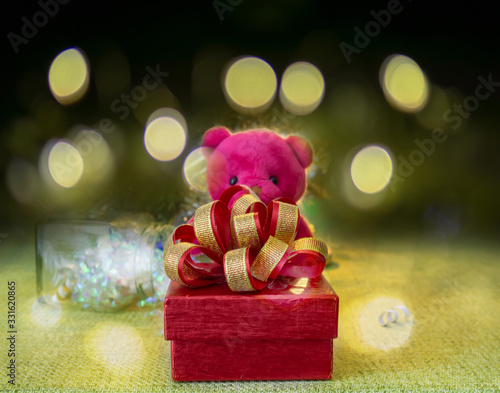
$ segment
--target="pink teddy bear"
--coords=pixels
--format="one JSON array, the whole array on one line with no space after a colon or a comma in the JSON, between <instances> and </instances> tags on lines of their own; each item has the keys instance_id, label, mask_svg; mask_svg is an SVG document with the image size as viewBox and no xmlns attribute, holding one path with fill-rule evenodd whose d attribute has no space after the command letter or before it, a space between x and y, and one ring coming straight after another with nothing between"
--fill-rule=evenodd
<instances>
[{"instance_id":1,"label":"pink teddy bear","mask_svg":"<svg viewBox=\"0 0 500 393\"><path fill-rule=\"evenodd\" d=\"M207 184L209 193L214 200L219 199L223 191L234 184L246 185L252 189L266 205L272 200L281 197L287 197L297 202L305 192L306 184L306 178L305 169L311 165L313 157L313 151L309 143L304 139L298 136L291 136L283 138L271 131L264 129L258 129L232 134L226 127L215 127L208 130L205 134L202 142L207 160ZM311 237L311 232L305 220L301 216L296 238Z\"/></svg>"}]
</instances>

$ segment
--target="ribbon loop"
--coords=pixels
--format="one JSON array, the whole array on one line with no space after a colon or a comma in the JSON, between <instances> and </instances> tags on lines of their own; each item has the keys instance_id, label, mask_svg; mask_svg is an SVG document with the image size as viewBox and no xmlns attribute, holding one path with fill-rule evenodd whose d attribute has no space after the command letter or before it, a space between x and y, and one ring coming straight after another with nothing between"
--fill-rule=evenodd
<instances>
[{"instance_id":1,"label":"ribbon loop","mask_svg":"<svg viewBox=\"0 0 500 393\"><path fill-rule=\"evenodd\" d=\"M248 271L248 254L249 248L241 248L227 252L224 257L224 271L227 283L231 290L240 292L241 291L253 291L255 290L251 283Z\"/></svg>"},{"instance_id":2,"label":"ribbon loop","mask_svg":"<svg viewBox=\"0 0 500 393\"><path fill-rule=\"evenodd\" d=\"M251 272L252 276L262 281L266 281L276 270L281 261L281 265L286 261L286 257L289 253L289 249L288 244L274 237L270 236L268 240L258 254L251 268ZM275 278L275 274L272 278Z\"/></svg>"},{"instance_id":3,"label":"ribbon loop","mask_svg":"<svg viewBox=\"0 0 500 393\"><path fill-rule=\"evenodd\" d=\"M276 201L271 201L268 207L268 220L266 226L266 232L271 236L273 236L282 241L288 244L294 240L298 226L299 218L298 208L292 200L292 204L275 200Z\"/></svg>"},{"instance_id":4,"label":"ribbon loop","mask_svg":"<svg viewBox=\"0 0 500 393\"><path fill-rule=\"evenodd\" d=\"M262 230L258 215L257 213L248 213L246 214L237 216L233 218L233 224L235 233L235 237L236 243L238 247L261 247Z\"/></svg>"},{"instance_id":5,"label":"ribbon loop","mask_svg":"<svg viewBox=\"0 0 500 393\"><path fill-rule=\"evenodd\" d=\"M194 218L194 231L198 240L201 245L210 249L222 256L226 252L228 244L229 236L227 229L228 225L228 217L227 208L221 201L215 201L201 207L196 210Z\"/></svg>"},{"instance_id":6,"label":"ribbon loop","mask_svg":"<svg viewBox=\"0 0 500 393\"><path fill-rule=\"evenodd\" d=\"M325 243L319 240L312 238L304 238L294 241L291 245L291 249L293 254L304 251L314 251L322 255L325 260L326 260L328 253L328 249Z\"/></svg>"},{"instance_id":7,"label":"ribbon loop","mask_svg":"<svg viewBox=\"0 0 500 393\"><path fill-rule=\"evenodd\" d=\"M165 272L170 279L190 287L201 287L225 281L232 291L257 291L264 288L278 276L301 277L311 278L321 274L325 266L328 250L324 242L311 238L295 239L300 218L300 213L294 201L286 198L280 198L270 202L267 207L247 186L238 185L230 187L221 195L221 199L200 207L195 213L193 225L184 224L178 227L164 245ZM212 262L206 263L194 262L191 253L205 254Z\"/></svg>"}]
</instances>

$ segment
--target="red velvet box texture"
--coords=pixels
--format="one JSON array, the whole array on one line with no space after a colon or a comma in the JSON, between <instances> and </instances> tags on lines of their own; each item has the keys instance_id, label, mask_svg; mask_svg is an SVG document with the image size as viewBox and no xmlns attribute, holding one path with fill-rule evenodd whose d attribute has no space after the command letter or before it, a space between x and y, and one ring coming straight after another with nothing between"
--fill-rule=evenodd
<instances>
[{"instance_id":1,"label":"red velvet box texture","mask_svg":"<svg viewBox=\"0 0 500 393\"><path fill-rule=\"evenodd\" d=\"M258 292L237 293L230 290L226 284L215 285L194 289L172 282L169 287L165 301L165 338L171 342L172 379L181 381L330 379L332 370L332 340L337 337L338 313L338 297L322 275L313 279L276 280L271 287Z\"/></svg>"}]
</instances>

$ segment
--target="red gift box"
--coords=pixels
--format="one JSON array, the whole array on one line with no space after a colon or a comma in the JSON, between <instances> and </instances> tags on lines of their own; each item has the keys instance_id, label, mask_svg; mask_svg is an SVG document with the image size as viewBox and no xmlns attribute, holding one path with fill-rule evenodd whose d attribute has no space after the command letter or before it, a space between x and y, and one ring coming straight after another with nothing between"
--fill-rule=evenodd
<instances>
[{"instance_id":1,"label":"red gift box","mask_svg":"<svg viewBox=\"0 0 500 393\"><path fill-rule=\"evenodd\" d=\"M257 292L232 292L226 284L215 285L194 289L172 282L169 287L165 301L165 339L171 341L172 378L177 381L238 380L281 380L304 379L330 379L332 370L332 340L337 337L338 311L338 297L324 277L320 276L315 278L277 279L272 286Z\"/></svg>"}]
</instances>

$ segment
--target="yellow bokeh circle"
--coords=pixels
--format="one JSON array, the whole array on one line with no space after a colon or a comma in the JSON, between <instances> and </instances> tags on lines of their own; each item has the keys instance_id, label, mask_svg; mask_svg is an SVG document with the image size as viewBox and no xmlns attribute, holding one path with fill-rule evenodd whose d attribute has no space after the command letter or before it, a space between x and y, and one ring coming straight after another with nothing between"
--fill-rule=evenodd
<instances>
[{"instance_id":1,"label":"yellow bokeh circle","mask_svg":"<svg viewBox=\"0 0 500 393\"><path fill-rule=\"evenodd\" d=\"M383 63L380 70L380 83L387 101L395 108L404 112L414 113L419 111L425 107L429 97L429 84L427 78L418 64L412 59L403 55L391 55Z\"/></svg>"},{"instance_id":2,"label":"yellow bokeh circle","mask_svg":"<svg viewBox=\"0 0 500 393\"><path fill-rule=\"evenodd\" d=\"M368 194L374 194L383 190L389 183L392 177L393 167L392 160L387 150L379 146L371 145L360 150L354 157L352 161L350 170L352 180L355 186L361 191Z\"/></svg>"},{"instance_id":3,"label":"yellow bokeh circle","mask_svg":"<svg viewBox=\"0 0 500 393\"><path fill-rule=\"evenodd\" d=\"M258 112L267 109L272 102L275 96L277 88L277 79L275 71L267 62L260 58L256 57L244 57L233 62L228 68L223 81L223 88L226 99L233 108L241 112Z\"/></svg>"},{"instance_id":4,"label":"yellow bokeh circle","mask_svg":"<svg viewBox=\"0 0 500 393\"><path fill-rule=\"evenodd\" d=\"M48 167L50 175L56 183L65 188L70 188L76 185L82 176L84 169L84 165L82 157L78 150L70 143L64 141L56 142L50 151L48 158Z\"/></svg>"},{"instance_id":5,"label":"yellow bokeh circle","mask_svg":"<svg viewBox=\"0 0 500 393\"><path fill-rule=\"evenodd\" d=\"M322 100L325 92L325 84L323 76L317 67L312 64L305 62L297 62L289 66L285 71L282 78L280 90L280 100L285 109L296 115L305 115L311 113L318 107Z\"/></svg>"},{"instance_id":6,"label":"yellow bokeh circle","mask_svg":"<svg viewBox=\"0 0 500 393\"><path fill-rule=\"evenodd\" d=\"M78 49L74 48L70 48L58 54L53 61L49 70L48 80L50 89L54 97L59 103L67 105L77 101L86 93L89 83L89 68L87 60L83 53Z\"/></svg>"},{"instance_id":7,"label":"yellow bokeh circle","mask_svg":"<svg viewBox=\"0 0 500 393\"><path fill-rule=\"evenodd\" d=\"M203 153L203 148L198 148L189 153L184 162L183 169L184 178L187 184L194 189L203 192L207 192L206 175L206 165L207 167L206 159Z\"/></svg>"},{"instance_id":8,"label":"yellow bokeh circle","mask_svg":"<svg viewBox=\"0 0 500 393\"><path fill-rule=\"evenodd\" d=\"M164 116L160 116L147 124L144 135L144 142L147 152L155 159L162 162L174 160L182 153L186 144L186 131L180 122L172 117Z\"/></svg>"}]
</instances>

